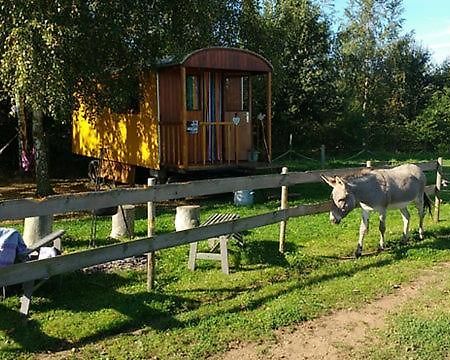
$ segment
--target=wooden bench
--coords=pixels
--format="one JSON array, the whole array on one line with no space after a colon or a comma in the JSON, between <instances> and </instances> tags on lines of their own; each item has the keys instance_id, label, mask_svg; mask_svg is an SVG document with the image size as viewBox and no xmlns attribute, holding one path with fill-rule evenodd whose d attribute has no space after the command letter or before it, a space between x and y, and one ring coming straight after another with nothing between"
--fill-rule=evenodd
<instances>
[{"instance_id":1,"label":"wooden bench","mask_svg":"<svg viewBox=\"0 0 450 360\"><path fill-rule=\"evenodd\" d=\"M208 244L210 248L210 252L198 252L198 243L196 242L190 244L190 248L188 264L188 268L193 271L195 268L197 259L220 261L222 272L229 275L228 248L227 246L228 240L233 239L241 246L243 246L243 238L241 233L231 233L214 238L208 239ZM212 215L203 223L199 226L206 226L230 221L238 219L240 215L233 213L216 213ZM220 249L219 253L214 252L219 248Z\"/></svg>"},{"instance_id":2,"label":"wooden bench","mask_svg":"<svg viewBox=\"0 0 450 360\"><path fill-rule=\"evenodd\" d=\"M60 237L64 234L65 230L57 230L46 236L38 241L32 245L22 257L17 259L18 262L25 262L29 260L29 256L38 251L43 247L47 245L52 242L55 248L60 252L61 250L61 242ZM23 288L23 294L20 299L21 304L20 311L23 315L27 316L29 312L29 309L33 292L39 288L47 279L41 279L36 284L34 280L26 282L22 284Z\"/></svg>"}]
</instances>

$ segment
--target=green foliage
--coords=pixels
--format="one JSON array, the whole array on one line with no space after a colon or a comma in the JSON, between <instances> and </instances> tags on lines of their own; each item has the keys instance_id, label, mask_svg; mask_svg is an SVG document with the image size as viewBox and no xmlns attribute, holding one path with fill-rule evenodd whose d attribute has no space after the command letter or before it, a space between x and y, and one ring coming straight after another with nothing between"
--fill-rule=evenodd
<instances>
[{"instance_id":1,"label":"green foliage","mask_svg":"<svg viewBox=\"0 0 450 360\"><path fill-rule=\"evenodd\" d=\"M428 54L417 48L412 37L399 35L402 22L401 15L401 1L354 0L350 2L346 12L347 22L344 28L338 35L338 55L340 62L341 78L337 79L343 100L343 119L353 119L359 119L359 133L355 134L360 139L357 143L380 148L393 144L399 146L398 139L402 138L405 132L403 125L417 114L418 104L425 85L424 78L429 58Z\"/></svg>"},{"instance_id":2,"label":"green foliage","mask_svg":"<svg viewBox=\"0 0 450 360\"><path fill-rule=\"evenodd\" d=\"M412 123L410 127L410 131L415 132L415 138L429 148L434 149L437 145L440 152L447 153L450 149L450 87L444 87L443 89L435 92L432 96L428 105L418 117Z\"/></svg>"},{"instance_id":3,"label":"green foliage","mask_svg":"<svg viewBox=\"0 0 450 360\"><path fill-rule=\"evenodd\" d=\"M142 68L150 68L166 57L181 57L196 49L209 46L235 46L252 50L265 56L273 65L273 143L275 152L285 151L290 132L294 137L294 144L301 149L318 149L322 143L339 152L359 150L364 146L374 149L408 150L411 144L435 149L439 141L431 141L432 136L445 134L445 121L437 119L433 112L442 113L445 104L439 105L437 100L450 85L449 62L436 69L432 69L429 52L416 44L413 34L402 34L402 0L352 0L348 2L345 23L334 34L332 22L337 21L327 13L331 5L330 0L195 0L180 2L166 0L148 1L117 0L105 2L94 0L83 1L61 0L48 3L38 0L22 2L7 0L0 5L0 79L3 97L22 96L28 108L42 110L47 117L58 120L59 125L52 128L65 133L53 136L57 142L67 139L70 131L70 115L77 103L74 94L87 102L120 110L124 104L136 99L136 81ZM254 104L254 114L266 110L265 87L261 79L254 79L253 89L263 100Z\"/></svg>"},{"instance_id":4,"label":"green foliage","mask_svg":"<svg viewBox=\"0 0 450 360\"><path fill-rule=\"evenodd\" d=\"M323 15L320 9L309 0L284 0L275 3L271 12L266 12L265 16L270 28L270 49L265 50L267 55L274 65L274 81L273 86L274 102L273 107L275 123L274 134L275 146L284 147L291 132L305 147L316 145L324 135L325 130L331 114L334 110L336 93L333 84L334 71L331 56L330 25Z\"/></svg>"},{"instance_id":5,"label":"green foliage","mask_svg":"<svg viewBox=\"0 0 450 360\"><path fill-rule=\"evenodd\" d=\"M405 36L388 47L383 69L383 74L381 79L382 85L377 96L385 101L380 102L381 110L379 115L376 119L376 123L378 131L378 138L385 139L382 143L384 147L392 139L396 139L396 148L404 150L408 148L411 143L410 139L417 139L417 135L408 132L408 126L421 112L429 98L429 60L430 56L428 52L418 47L410 36Z\"/></svg>"},{"instance_id":6,"label":"green foliage","mask_svg":"<svg viewBox=\"0 0 450 360\"><path fill-rule=\"evenodd\" d=\"M159 24L162 38L161 49L164 56L184 56L190 52L197 49L210 46L231 46L236 44L236 39L239 31L238 22L240 1L234 0L220 1L222 0L196 0L180 2L163 0L157 2L159 5Z\"/></svg>"},{"instance_id":7,"label":"green foliage","mask_svg":"<svg viewBox=\"0 0 450 360\"><path fill-rule=\"evenodd\" d=\"M69 96L66 92L59 94L58 89L66 89L66 79L63 72L64 59L61 49L67 29L56 23L49 23L41 19L44 15L42 10L36 9L37 4L31 1L25 3L7 2L2 4L1 11L2 25L0 29L0 41L4 46L1 54L1 70L0 74L3 85L13 98L15 93L24 94L29 105L36 109L48 108L53 110L62 104L58 101L63 101ZM55 95L62 95L57 97Z\"/></svg>"},{"instance_id":8,"label":"green foliage","mask_svg":"<svg viewBox=\"0 0 450 360\"><path fill-rule=\"evenodd\" d=\"M115 1L106 3L94 1L59 1L49 4L37 0L24 2L4 1L1 7L0 43L6 44L0 53L1 63L0 79L8 95L13 98L17 94L23 96L27 105L34 109L39 109L61 120L65 120L70 114L74 106L74 94L88 98L94 95L99 99L109 101L111 94L103 93L98 84L104 84L111 80L113 71L137 75L137 69L146 64L154 63L159 51L156 46L158 37L155 12L157 8L145 1Z\"/></svg>"}]
</instances>

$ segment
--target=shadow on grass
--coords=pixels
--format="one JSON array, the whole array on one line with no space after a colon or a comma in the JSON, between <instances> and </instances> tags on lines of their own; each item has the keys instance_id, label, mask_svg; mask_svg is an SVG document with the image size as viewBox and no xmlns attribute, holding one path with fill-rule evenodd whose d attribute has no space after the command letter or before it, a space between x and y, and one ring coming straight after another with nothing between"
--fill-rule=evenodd
<instances>
[{"instance_id":1,"label":"shadow on grass","mask_svg":"<svg viewBox=\"0 0 450 360\"><path fill-rule=\"evenodd\" d=\"M81 239L76 237L69 234L64 234L62 242L65 248L73 249L82 248L86 248L93 247L90 244L90 239ZM120 243L120 240L114 239L109 237L103 238L105 237L96 237L95 240L95 247L100 247Z\"/></svg>"},{"instance_id":2,"label":"shadow on grass","mask_svg":"<svg viewBox=\"0 0 450 360\"><path fill-rule=\"evenodd\" d=\"M70 348L70 343L64 339L49 336L42 331L40 323L35 320L25 320L23 316L17 311L12 310L4 305L0 303L0 331L4 331L9 338L13 339L15 343L19 344L19 349L15 346L4 346L1 357L10 355L11 359L16 357L16 355L24 351L27 352L38 352L55 349L63 349Z\"/></svg>"},{"instance_id":3,"label":"shadow on grass","mask_svg":"<svg viewBox=\"0 0 450 360\"><path fill-rule=\"evenodd\" d=\"M99 323L91 323L97 330L77 341L71 341L47 335L41 328L39 321L31 319L26 321L18 312L0 304L0 328L21 347L19 348L10 348L3 352L12 354L24 352L59 351L97 341L119 333L132 331L146 327L159 330L178 328L184 326L173 315L182 311L188 311L198 307L199 303L194 300L178 296L152 292L141 292L130 294L125 294L119 291L120 287L128 285L138 279L125 278L116 274L106 273L86 274L76 273L63 276L63 287L59 286L57 279L50 280L38 293L41 298L36 304L36 297L31 309L32 313L46 313L50 314L61 310L74 314L74 321L83 321L83 317L77 319L76 313L91 313L89 318L95 317L97 312L101 313L105 310L112 309L124 315L122 318L105 323L104 327Z\"/></svg>"},{"instance_id":4,"label":"shadow on grass","mask_svg":"<svg viewBox=\"0 0 450 360\"><path fill-rule=\"evenodd\" d=\"M242 254L242 259L245 263L250 265L259 264L263 264L279 266L287 266L288 264L284 255L279 252L279 245L278 241L270 240L261 240L253 241L245 241L243 249L241 250ZM289 242L285 244L285 248L286 252L292 252L297 250L299 246L292 243L293 242Z\"/></svg>"},{"instance_id":5,"label":"shadow on grass","mask_svg":"<svg viewBox=\"0 0 450 360\"><path fill-rule=\"evenodd\" d=\"M354 260L354 266L350 269L336 268L336 271L330 272L325 274L306 276L300 276L295 284L289 285L277 292L267 296L263 296L256 300L252 300L250 304L245 307L246 310L253 310L278 297L294 291L303 289L317 285L340 278L351 277L357 273L375 268L381 268L392 264L409 256L407 251L414 250L431 249L440 251L445 250L450 250L450 229L429 234L429 240L409 243L405 245L398 241L398 246L388 251L393 255L389 258L382 258L383 252L372 257L371 263L366 263L361 260ZM248 287L228 287L220 289L215 288L214 292L233 292L235 296L248 291L256 292L268 284L262 283L254 284ZM341 262L337 258L318 256L313 261L319 264L336 264ZM226 313L232 313L242 311L242 305L228 309ZM287 277L280 282L292 282L293 277ZM201 291L210 292L212 289L200 289L198 288L194 291ZM215 314L209 314L209 316L215 316L220 314L220 310ZM292 270L295 270L295 265L289 264ZM430 239L431 236L435 237ZM377 256L380 256L377 260Z\"/></svg>"},{"instance_id":6,"label":"shadow on grass","mask_svg":"<svg viewBox=\"0 0 450 360\"><path fill-rule=\"evenodd\" d=\"M387 245L391 247L390 252L393 254L395 259L398 260L407 257L411 250L432 250L441 251L450 250L450 229L442 228L435 231L426 231L424 235L425 239L420 241L419 238L418 233L415 232L407 244L405 244L400 241L395 242L391 242Z\"/></svg>"},{"instance_id":7,"label":"shadow on grass","mask_svg":"<svg viewBox=\"0 0 450 360\"><path fill-rule=\"evenodd\" d=\"M445 238L448 240L450 237L450 228L448 227L443 227L429 233L431 235L437 238ZM425 234L425 238L428 233L427 231Z\"/></svg>"},{"instance_id":8,"label":"shadow on grass","mask_svg":"<svg viewBox=\"0 0 450 360\"><path fill-rule=\"evenodd\" d=\"M185 322L180 321L175 318L175 314L196 309L200 306L199 302L187 297L156 293L141 292L130 294L120 292L121 287L139 281L135 278L126 278L113 274L100 273L96 274L75 274L65 275L62 289L53 281L48 282L40 292L40 297L45 292L45 298L32 306L32 312L45 314L57 313L61 310L70 313L89 314L89 318L95 317L97 312L101 313L107 309L112 309L124 315L123 319L106 322L103 328L95 323L96 329L93 333L75 341L49 336L41 329L38 321L30 320L27 324L21 323L19 314L6 307L0 305L0 316L2 320L0 328L21 347L9 350L10 355L24 352L59 351L81 346L101 340L111 336L140 329L144 327L161 330L184 328L195 326L206 319L225 314L229 314L256 309L278 297L293 291L309 287L327 281L341 277L349 277L358 272L375 267L381 267L389 264L392 260L386 259L381 260L373 264L357 265L352 269L344 271L338 270L327 274L309 277L292 283L293 278L285 276L270 280L269 283L281 283L286 282L286 286L279 290L267 295L259 296L258 291L268 285L267 281L246 286L232 286L221 289L214 289L214 292L226 292L230 294L225 299L233 298L247 292L258 294L247 301L244 307L240 304L225 309L221 306L213 306L213 309ZM211 289L203 290L211 293ZM196 289L197 293L203 289Z\"/></svg>"},{"instance_id":9,"label":"shadow on grass","mask_svg":"<svg viewBox=\"0 0 450 360\"><path fill-rule=\"evenodd\" d=\"M239 286L233 287L228 287L220 289L215 288L214 292L231 292L226 298L230 298L238 296L242 293L252 292L254 295L250 298L246 300L246 304L239 303L224 310L221 306L214 310L195 319L190 319L189 326L196 325L205 319L223 315L224 313L231 314L238 313L244 311L252 311L264 306L275 299L295 291L302 290L321 284L325 282L335 280L339 278L349 278L359 272L369 270L375 268L380 268L392 264L395 260L386 258L382 259L381 258L377 261L369 264L365 264L360 261L355 261L355 266L351 269L346 270L340 269L326 274L314 275L307 277L286 276L283 278L275 278L269 283L286 283L279 290L258 297L258 292L264 287L268 285L266 281L252 284L246 287ZM201 289L197 288L195 291L211 292L211 289Z\"/></svg>"}]
</instances>

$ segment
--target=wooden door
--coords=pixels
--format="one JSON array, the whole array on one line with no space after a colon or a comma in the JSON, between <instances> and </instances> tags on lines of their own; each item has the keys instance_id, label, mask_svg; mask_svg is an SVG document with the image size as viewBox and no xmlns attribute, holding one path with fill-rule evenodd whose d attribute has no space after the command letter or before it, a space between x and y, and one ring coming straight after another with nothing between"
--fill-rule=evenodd
<instances>
[{"instance_id":1,"label":"wooden door","mask_svg":"<svg viewBox=\"0 0 450 360\"><path fill-rule=\"evenodd\" d=\"M231 129L224 136L231 136L231 139L224 139L226 159L231 160L248 161L248 154L252 149L253 144L252 139L252 128L250 98L249 79L245 76L231 76L224 79L224 121L232 124Z\"/></svg>"}]
</instances>

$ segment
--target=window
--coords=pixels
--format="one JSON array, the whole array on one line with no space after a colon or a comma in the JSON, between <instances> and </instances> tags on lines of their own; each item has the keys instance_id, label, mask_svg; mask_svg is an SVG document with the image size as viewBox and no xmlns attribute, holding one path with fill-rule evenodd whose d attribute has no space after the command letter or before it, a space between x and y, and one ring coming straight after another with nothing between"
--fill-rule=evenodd
<instances>
[{"instance_id":1,"label":"window","mask_svg":"<svg viewBox=\"0 0 450 360\"><path fill-rule=\"evenodd\" d=\"M186 107L188 111L192 111L199 110L200 108L200 81L199 76L195 75L187 75L186 80Z\"/></svg>"}]
</instances>

